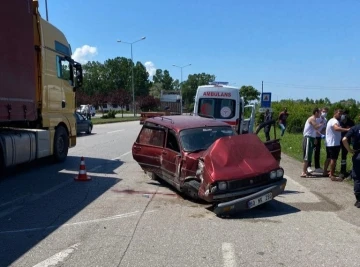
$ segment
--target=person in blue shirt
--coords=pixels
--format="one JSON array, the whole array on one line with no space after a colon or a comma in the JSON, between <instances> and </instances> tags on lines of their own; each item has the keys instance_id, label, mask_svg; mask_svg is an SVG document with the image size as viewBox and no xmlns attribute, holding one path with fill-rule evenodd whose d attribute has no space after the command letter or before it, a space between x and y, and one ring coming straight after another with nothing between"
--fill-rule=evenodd
<instances>
[{"instance_id":1,"label":"person in blue shirt","mask_svg":"<svg viewBox=\"0 0 360 267\"><path fill-rule=\"evenodd\" d=\"M347 151L352 154L352 162L353 166L351 176L353 178L354 182L354 192L356 200L355 204L354 205L358 208L360 208L360 124L356 124L358 125L353 126L345 135L342 140L342 142ZM350 147L350 143L352 143L352 148Z\"/></svg>"}]
</instances>

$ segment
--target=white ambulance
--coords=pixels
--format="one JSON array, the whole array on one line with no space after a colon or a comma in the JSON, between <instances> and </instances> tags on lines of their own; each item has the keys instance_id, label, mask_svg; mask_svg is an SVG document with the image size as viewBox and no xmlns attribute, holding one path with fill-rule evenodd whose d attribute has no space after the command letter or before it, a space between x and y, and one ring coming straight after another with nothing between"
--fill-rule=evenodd
<instances>
[{"instance_id":1,"label":"white ambulance","mask_svg":"<svg viewBox=\"0 0 360 267\"><path fill-rule=\"evenodd\" d=\"M240 95L239 88L230 86L229 87L227 82L213 82L208 85L203 85L198 87L196 92L193 116L199 116L208 117L223 121L233 126L234 130L239 134L248 133L254 133L255 113L255 105L244 105L244 99Z\"/></svg>"}]
</instances>

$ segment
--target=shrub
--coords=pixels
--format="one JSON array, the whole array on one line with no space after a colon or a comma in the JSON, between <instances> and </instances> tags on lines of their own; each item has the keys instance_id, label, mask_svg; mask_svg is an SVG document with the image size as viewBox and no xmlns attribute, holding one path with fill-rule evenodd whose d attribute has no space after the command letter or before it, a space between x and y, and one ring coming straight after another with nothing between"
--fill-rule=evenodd
<instances>
[{"instance_id":1,"label":"shrub","mask_svg":"<svg viewBox=\"0 0 360 267\"><path fill-rule=\"evenodd\" d=\"M115 118L116 116L117 111L113 110L110 110L100 118L106 119L111 118Z\"/></svg>"}]
</instances>

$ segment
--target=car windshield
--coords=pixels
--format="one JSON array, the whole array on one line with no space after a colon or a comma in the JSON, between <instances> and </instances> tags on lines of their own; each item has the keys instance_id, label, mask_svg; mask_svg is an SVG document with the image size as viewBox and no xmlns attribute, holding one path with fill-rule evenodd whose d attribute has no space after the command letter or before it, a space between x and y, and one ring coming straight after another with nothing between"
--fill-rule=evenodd
<instances>
[{"instance_id":1,"label":"car windshield","mask_svg":"<svg viewBox=\"0 0 360 267\"><path fill-rule=\"evenodd\" d=\"M235 134L231 127L221 126L223 127L211 127L197 128L182 130L180 133L180 141L184 150L188 152L193 152L202 150L206 150L213 142L219 138L226 136L231 136Z\"/></svg>"}]
</instances>

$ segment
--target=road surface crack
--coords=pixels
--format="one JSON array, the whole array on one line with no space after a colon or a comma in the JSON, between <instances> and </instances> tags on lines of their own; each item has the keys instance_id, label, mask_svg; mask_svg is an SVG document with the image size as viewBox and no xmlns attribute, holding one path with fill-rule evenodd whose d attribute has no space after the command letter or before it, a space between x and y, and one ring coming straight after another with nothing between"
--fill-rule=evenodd
<instances>
[{"instance_id":1,"label":"road surface crack","mask_svg":"<svg viewBox=\"0 0 360 267\"><path fill-rule=\"evenodd\" d=\"M130 246L132 242L136 232L139 224L142 218L148 207L157 193L159 189L159 185L156 189L155 193L153 193L150 199L143 210L138 220L137 221L133 231L131 235L130 239L124 252L121 257L117 266L118 267L120 266Z\"/></svg>"}]
</instances>

